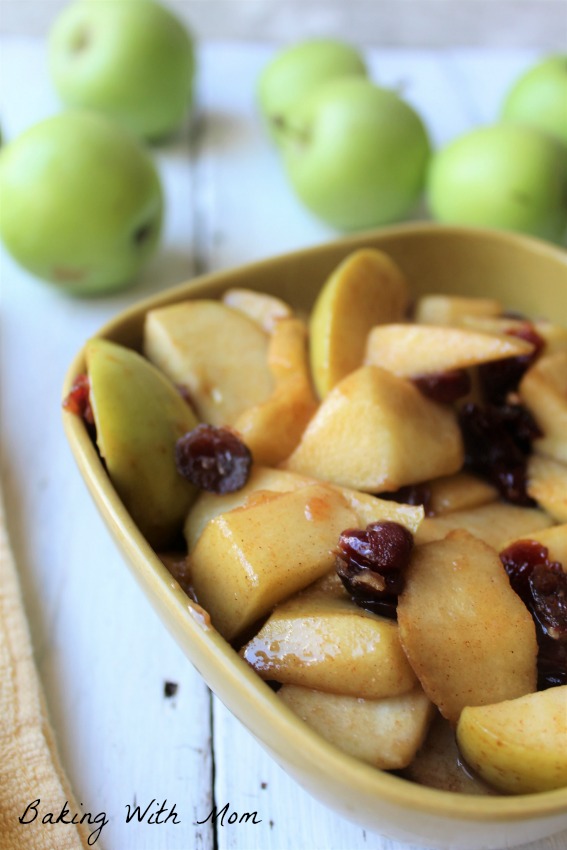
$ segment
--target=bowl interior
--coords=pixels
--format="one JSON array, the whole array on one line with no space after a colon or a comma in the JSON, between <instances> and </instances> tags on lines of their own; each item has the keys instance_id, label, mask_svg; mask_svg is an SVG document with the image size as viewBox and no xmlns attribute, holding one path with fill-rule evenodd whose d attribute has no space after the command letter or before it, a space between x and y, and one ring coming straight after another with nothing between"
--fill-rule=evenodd
<instances>
[{"instance_id":1,"label":"bowl interior","mask_svg":"<svg viewBox=\"0 0 567 850\"><path fill-rule=\"evenodd\" d=\"M209 624L205 614L187 598L137 529L113 489L90 438L78 417L64 412L64 424L73 453L97 505L134 574L164 622L213 691L299 783L339 813L365 827L405 840L421 840L438 847L502 847L535 839L567 827L567 789L517 797L479 797L429 789L372 768L334 749L293 715ZM567 327L567 253L535 240L506 234L429 225L409 225L350 237L241 268L200 277L137 304L101 329L98 334L139 350L147 309L192 298L215 298L234 285L275 294L303 312L309 310L324 280L342 258L359 246L373 246L389 253L406 274L414 297L424 293L447 293L500 298L505 308L551 319ZM74 378L84 370L84 354L81 350L69 368L63 393L67 394Z\"/></svg>"}]
</instances>

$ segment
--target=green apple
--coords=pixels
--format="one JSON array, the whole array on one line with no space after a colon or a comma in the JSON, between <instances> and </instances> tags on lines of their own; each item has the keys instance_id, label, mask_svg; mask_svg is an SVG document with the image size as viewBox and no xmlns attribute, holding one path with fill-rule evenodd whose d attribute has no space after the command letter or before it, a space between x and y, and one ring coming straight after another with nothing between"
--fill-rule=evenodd
<instances>
[{"instance_id":1,"label":"green apple","mask_svg":"<svg viewBox=\"0 0 567 850\"><path fill-rule=\"evenodd\" d=\"M567 144L567 54L549 56L527 70L515 83L507 94L502 107L502 119L530 124L556 136Z\"/></svg>"},{"instance_id":2,"label":"green apple","mask_svg":"<svg viewBox=\"0 0 567 850\"><path fill-rule=\"evenodd\" d=\"M514 230L557 241L563 237L567 223L567 147L558 140L539 130L525 125L502 123L475 129L459 137L437 153L432 162L428 177L428 194L430 208L435 218L447 223Z\"/></svg>"},{"instance_id":3,"label":"green apple","mask_svg":"<svg viewBox=\"0 0 567 850\"><path fill-rule=\"evenodd\" d=\"M399 220L408 214L419 198L424 184L430 149L427 131L419 115L393 91L381 88L359 75L331 81L319 87L290 110L282 145L285 166L291 183L300 199L317 216L339 230L350 230L371 227Z\"/></svg>"},{"instance_id":4,"label":"green apple","mask_svg":"<svg viewBox=\"0 0 567 850\"><path fill-rule=\"evenodd\" d=\"M69 111L40 122L9 143L0 153L0 236L15 259L34 275L52 282L72 294L89 295L122 287L134 281L139 270L153 252L159 239L163 213L163 196L160 179L150 155L133 136L117 124L98 114L79 111Z\"/></svg>"},{"instance_id":5,"label":"green apple","mask_svg":"<svg viewBox=\"0 0 567 850\"><path fill-rule=\"evenodd\" d=\"M126 0L110 2L99 0L77 0L62 11L52 27L49 43L49 57L51 77L60 97L67 106L95 109L119 121L144 139L155 140L168 135L179 127L191 109L195 63L192 37L187 27L169 10L154 0Z\"/></svg>"},{"instance_id":6,"label":"green apple","mask_svg":"<svg viewBox=\"0 0 567 850\"><path fill-rule=\"evenodd\" d=\"M364 61L358 50L349 44L333 39L310 39L281 50L264 69L259 79L258 90L258 98L261 112L274 139L278 141L283 128L287 122L288 112L293 109L297 101L320 85L332 79L347 75L358 75L365 77L367 73Z\"/></svg>"}]
</instances>

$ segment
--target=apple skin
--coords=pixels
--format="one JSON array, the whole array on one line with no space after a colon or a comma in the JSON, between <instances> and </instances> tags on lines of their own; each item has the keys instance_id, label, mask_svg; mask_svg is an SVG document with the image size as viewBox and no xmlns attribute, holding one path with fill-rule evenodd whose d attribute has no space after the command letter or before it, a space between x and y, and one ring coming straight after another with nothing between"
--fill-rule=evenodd
<instances>
[{"instance_id":1,"label":"apple skin","mask_svg":"<svg viewBox=\"0 0 567 850\"><path fill-rule=\"evenodd\" d=\"M260 109L273 139L279 143L283 127L287 123L289 111L293 109L297 101L320 85L338 77L356 75L366 77L367 73L365 62L358 50L349 44L333 39L309 39L283 49L266 66L260 76L258 84L258 100Z\"/></svg>"},{"instance_id":2,"label":"apple skin","mask_svg":"<svg viewBox=\"0 0 567 850\"><path fill-rule=\"evenodd\" d=\"M530 68L517 80L508 93L502 106L501 116L505 120L526 123L554 135L567 144L567 54L549 56Z\"/></svg>"},{"instance_id":3,"label":"apple skin","mask_svg":"<svg viewBox=\"0 0 567 850\"><path fill-rule=\"evenodd\" d=\"M445 223L462 225L490 227L521 232L558 242L564 237L567 221L567 147L549 135L529 126L509 123L502 123L475 129L459 137L437 152L432 161L428 176L428 195L429 205L434 217Z\"/></svg>"},{"instance_id":4,"label":"apple skin","mask_svg":"<svg viewBox=\"0 0 567 850\"><path fill-rule=\"evenodd\" d=\"M163 194L159 176L150 156L137 139L120 126L101 115L80 111L68 111L40 122L9 143L0 154L0 235L7 249L19 263L35 276L52 282L71 294L90 295L117 289L133 282L139 270L156 248L160 236L163 213Z\"/></svg>"},{"instance_id":5,"label":"apple skin","mask_svg":"<svg viewBox=\"0 0 567 850\"><path fill-rule=\"evenodd\" d=\"M287 174L297 195L314 214L335 228L341 230L354 230L376 226L400 220L408 214L417 202L423 189L430 152L430 144L426 128L416 111L392 91L378 86L367 79L359 77L344 77L326 84L301 101L290 114L282 148Z\"/></svg>"},{"instance_id":6,"label":"apple skin","mask_svg":"<svg viewBox=\"0 0 567 850\"><path fill-rule=\"evenodd\" d=\"M54 23L49 36L49 64L52 81L61 99L68 106L97 110L122 123L135 134L149 141L158 140L169 135L179 127L192 108L195 67L193 40L186 26L167 9L153 0L128 0L124 2L102 2L95 0L79 0L65 8Z\"/></svg>"}]
</instances>

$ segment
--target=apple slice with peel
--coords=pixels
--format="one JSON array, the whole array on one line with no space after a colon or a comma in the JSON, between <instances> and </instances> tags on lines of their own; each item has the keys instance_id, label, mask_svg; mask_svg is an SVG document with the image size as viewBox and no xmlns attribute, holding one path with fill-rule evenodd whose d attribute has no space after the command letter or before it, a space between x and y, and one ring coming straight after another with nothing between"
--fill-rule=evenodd
<instances>
[{"instance_id":1,"label":"apple slice with peel","mask_svg":"<svg viewBox=\"0 0 567 850\"><path fill-rule=\"evenodd\" d=\"M279 320L285 318L293 317L293 309L283 300L268 294L243 288L231 288L223 295L222 302L228 306L245 314L263 329L266 333L272 333Z\"/></svg>"},{"instance_id":2,"label":"apple slice with peel","mask_svg":"<svg viewBox=\"0 0 567 850\"><path fill-rule=\"evenodd\" d=\"M525 373L519 385L519 393L521 400L530 411L543 433L543 437L535 441L534 445L537 451L567 463L567 350L540 357Z\"/></svg>"},{"instance_id":3,"label":"apple slice with peel","mask_svg":"<svg viewBox=\"0 0 567 850\"><path fill-rule=\"evenodd\" d=\"M283 318L275 325L270 341L268 352L268 364L273 376L275 387L273 392L267 400L244 411L236 420L234 426L250 450L256 462L263 465L275 466L287 458L296 447L307 424L317 409L318 401L312 389L307 350L307 326L298 318Z\"/></svg>"},{"instance_id":4,"label":"apple slice with peel","mask_svg":"<svg viewBox=\"0 0 567 850\"><path fill-rule=\"evenodd\" d=\"M345 592L339 596L314 587L306 590L278 606L260 630L240 652L244 658L262 678L306 687L337 694L342 694L369 699L377 699L407 692L417 686L417 680L400 644L397 623L367 611L354 604Z\"/></svg>"},{"instance_id":5,"label":"apple slice with peel","mask_svg":"<svg viewBox=\"0 0 567 850\"><path fill-rule=\"evenodd\" d=\"M527 475L527 493L558 522L567 522L567 464L555 460L538 454L532 454L528 460Z\"/></svg>"},{"instance_id":6,"label":"apple slice with peel","mask_svg":"<svg viewBox=\"0 0 567 850\"><path fill-rule=\"evenodd\" d=\"M151 310L147 313L144 331L144 354L175 383L186 389L200 418L214 425L231 425L244 410L267 399L273 390L273 380L267 361L269 336L249 317L217 301L203 299L185 302Z\"/></svg>"},{"instance_id":7,"label":"apple slice with peel","mask_svg":"<svg viewBox=\"0 0 567 850\"><path fill-rule=\"evenodd\" d=\"M367 334L374 325L402 320L409 298L407 283L400 270L386 254L374 249L361 249L349 255L334 271L324 284L314 305L310 321L310 346L311 368L315 387L320 397L324 398L341 379L362 365Z\"/></svg>"},{"instance_id":8,"label":"apple slice with peel","mask_svg":"<svg viewBox=\"0 0 567 850\"><path fill-rule=\"evenodd\" d=\"M512 588L496 550L463 530L452 532L443 540L416 547L405 575L405 587L399 597L397 609L400 639L410 662L426 694L452 724L456 724L463 708L470 705L483 705L517 697L535 690L537 645L534 622L527 608Z\"/></svg>"},{"instance_id":9,"label":"apple slice with peel","mask_svg":"<svg viewBox=\"0 0 567 850\"><path fill-rule=\"evenodd\" d=\"M356 516L338 491L323 484L314 484L285 493L264 492L252 503L217 516L207 523L189 558L191 582L199 604L209 612L213 626L230 641L271 611L273 607L327 573L333 566L335 549L341 531L356 524Z\"/></svg>"},{"instance_id":10,"label":"apple slice with peel","mask_svg":"<svg viewBox=\"0 0 567 850\"><path fill-rule=\"evenodd\" d=\"M503 541L547 528L553 524L552 517L537 508L526 508L497 501L493 501L473 508L460 510L438 516L425 518L416 533L416 543L428 543L444 539L449 532L459 529L464 529L500 551Z\"/></svg>"},{"instance_id":11,"label":"apple slice with peel","mask_svg":"<svg viewBox=\"0 0 567 850\"><path fill-rule=\"evenodd\" d=\"M154 547L165 547L178 532L197 491L188 481L178 474L175 464L175 444L178 439L198 424L193 411L166 377L137 352L102 338L94 338L86 344L86 359L90 389L90 400L95 420L98 448L112 482L123 502L144 535Z\"/></svg>"},{"instance_id":12,"label":"apple slice with peel","mask_svg":"<svg viewBox=\"0 0 567 850\"><path fill-rule=\"evenodd\" d=\"M415 309L415 322L432 325L459 325L464 316L497 317L502 313L502 305L496 299L457 296L436 294L422 296L417 302Z\"/></svg>"},{"instance_id":13,"label":"apple slice with peel","mask_svg":"<svg viewBox=\"0 0 567 850\"><path fill-rule=\"evenodd\" d=\"M491 361L530 354L533 350L532 344L516 337L483 333L466 329L414 324L390 324L374 327L368 334L364 364L379 366L403 377L414 377L426 374L466 368Z\"/></svg>"},{"instance_id":14,"label":"apple slice with peel","mask_svg":"<svg viewBox=\"0 0 567 850\"><path fill-rule=\"evenodd\" d=\"M567 686L557 686L535 693L489 705L464 708L457 727L457 738L460 749L467 762L481 777L504 793L515 794L527 794L567 787Z\"/></svg>"},{"instance_id":15,"label":"apple slice with peel","mask_svg":"<svg viewBox=\"0 0 567 850\"><path fill-rule=\"evenodd\" d=\"M284 464L290 470L355 489L375 493L396 490L401 486L456 472L462 467L463 451L460 431L453 411L424 397L411 382L375 366L366 366L355 371L342 380L326 397L309 423L297 448Z\"/></svg>"},{"instance_id":16,"label":"apple slice with peel","mask_svg":"<svg viewBox=\"0 0 567 850\"><path fill-rule=\"evenodd\" d=\"M277 694L289 708L324 738L345 752L378 768L388 770L405 768L411 762L426 736L428 727L434 713L431 703L419 688L403 695L375 700L367 700L351 696L331 694L295 685L284 685Z\"/></svg>"}]
</instances>

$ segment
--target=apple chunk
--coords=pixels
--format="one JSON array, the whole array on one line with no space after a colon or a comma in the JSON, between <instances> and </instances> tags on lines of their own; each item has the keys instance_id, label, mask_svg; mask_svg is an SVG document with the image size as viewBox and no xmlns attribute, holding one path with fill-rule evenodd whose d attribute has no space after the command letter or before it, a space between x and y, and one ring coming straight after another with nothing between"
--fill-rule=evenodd
<instances>
[{"instance_id":1,"label":"apple chunk","mask_svg":"<svg viewBox=\"0 0 567 850\"><path fill-rule=\"evenodd\" d=\"M232 640L259 619L269 613L274 606L322 576L333 567L335 548L341 531L356 524L356 516L339 492L322 484L313 484L290 492L277 494L264 491L263 498L218 516L207 523L190 557L190 576L198 603L209 612L213 625L227 640Z\"/></svg>"},{"instance_id":2,"label":"apple chunk","mask_svg":"<svg viewBox=\"0 0 567 850\"><path fill-rule=\"evenodd\" d=\"M274 469L253 465L248 481L242 488L233 492L222 494L205 491L200 492L187 515L184 526L184 533L189 553L193 549L203 530L209 521L220 514L225 513L255 500L261 500L264 492L288 492L310 484L317 483L314 479L298 475L286 470Z\"/></svg>"},{"instance_id":3,"label":"apple chunk","mask_svg":"<svg viewBox=\"0 0 567 850\"><path fill-rule=\"evenodd\" d=\"M419 299L415 309L415 320L420 323L436 325L458 325L464 316L497 317L502 313L502 305L496 299L430 294Z\"/></svg>"},{"instance_id":4,"label":"apple chunk","mask_svg":"<svg viewBox=\"0 0 567 850\"><path fill-rule=\"evenodd\" d=\"M414 324L388 324L372 328L368 336L364 363L379 366L403 377L415 377L426 374L466 368L491 361L529 354L533 349L533 345L519 338L482 333L466 329Z\"/></svg>"},{"instance_id":5,"label":"apple chunk","mask_svg":"<svg viewBox=\"0 0 567 850\"><path fill-rule=\"evenodd\" d=\"M417 681L400 644L397 623L364 610L353 603L346 593L340 596L315 589L308 589L277 607L258 633L241 651L244 658L262 678L302 686L332 693L372 699L398 695L417 687Z\"/></svg>"},{"instance_id":6,"label":"apple chunk","mask_svg":"<svg viewBox=\"0 0 567 850\"><path fill-rule=\"evenodd\" d=\"M347 753L378 768L387 770L404 768L411 762L424 739L434 711L430 702L419 688L403 695L376 700L366 700L351 696L331 694L293 685L284 685L277 693L287 706L325 739Z\"/></svg>"},{"instance_id":7,"label":"apple chunk","mask_svg":"<svg viewBox=\"0 0 567 850\"><path fill-rule=\"evenodd\" d=\"M194 300L151 310L147 313L144 331L144 354L175 383L186 388L200 418L214 425L232 424L243 410L267 400L273 389L273 380L267 361L269 337L252 319L224 304L211 300Z\"/></svg>"},{"instance_id":8,"label":"apple chunk","mask_svg":"<svg viewBox=\"0 0 567 850\"><path fill-rule=\"evenodd\" d=\"M402 486L458 471L463 464L463 449L460 431L453 410L425 398L411 382L375 366L366 366L355 371L342 380L323 401L308 425L297 448L284 464L288 469L358 490L376 493L395 490Z\"/></svg>"},{"instance_id":9,"label":"apple chunk","mask_svg":"<svg viewBox=\"0 0 567 850\"><path fill-rule=\"evenodd\" d=\"M428 482L430 497L428 503L429 510L435 515L445 514L457 511L472 509L495 501L498 497L498 490L487 482L467 472L460 472L450 476L444 476Z\"/></svg>"},{"instance_id":10,"label":"apple chunk","mask_svg":"<svg viewBox=\"0 0 567 850\"><path fill-rule=\"evenodd\" d=\"M233 424L251 451L256 462L263 465L275 466L287 458L296 447L308 422L316 411L318 403L312 388L307 351L307 327L299 318L282 318L274 328L268 350L268 364L273 376L275 387L273 392L267 400L244 411Z\"/></svg>"},{"instance_id":11,"label":"apple chunk","mask_svg":"<svg viewBox=\"0 0 567 850\"><path fill-rule=\"evenodd\" d=\"M489 783L505 793L527 794L567 787L567 686L559 686L495 704L464 708L457 727L457 738L460 749L468 764Z\"/></svg>"},{"instance_id":12,"label":"apple chunk","mask_svg":"<svg viewBox=\"0 0 567 850\"><path fill-rule=\"evenodd\" d=\"M519 384L519 394L522 401L534 417L544 436L535 441L535 449L558 460L567 463L567 349L541 357L527 371Z\"/></svg>"},{"instance_id":13,"label":"apple chunk","mask_svg":"<svg viewBox=\"0 0 567 850\"><path fill-rule=\"evenodd\" d=\"M316 390L322 399L343 378L362 364L367 334L374 325L401 320L409 299L407 284L399 269L388 256L374 249L361 249L351 254L341 263L327 280L320 292L313 309L310 322L311 356L311 367Z\"/></svg>"},{"instance_id":14,"label":"apple chunk","mask_svg":"<svg viewBox=\"0 0 567 850\"><path fill-rule=\"evenodd\" d=\"M463 509L437 516L425 518L416 533L416 543L428 543L445 538L449 532L459 529L465 530L492 546L500 550L503 541L550 527L553 521L549 515L536 508L526 508L497 501L493 501L470 509Z\"/></svg>"},{"instance_id":15,"label":"apple chunk","mask_svg":"<svg viewBox=\"0 0 567 850\"><path fill-rule=\"evenodd\" d=\"M267 333L272 333L280 319L289 318L293 316L292 308L282 300L272 295L243 288L233 288L224 293L222 300L224 304L247 315Z\"/></svg>"},{"instance_id":16,"label":"apple chunk","mask_svg":"<svg viewBox=\"0 0 567 850\"><path fill-rule=\"evenodd\" d=\"M397 610L400 638L409 660L425 692L449 721L455 725L464 706L487 704L517 697L535 690L537 645L534 622L527 608L512 588L496 550L464 531L454 531L443 540L416 547L406 573L405 587L399 598Z\"/></svg>"},{"instance_id":17,"label":"apple chunk","mask_svg":"<svg viewBox=\"0 0 567 850\"><path fill-rule=\"evenodd\" d=\"M557 521L567 522L567 464L537 454L533 454L528 460L527 477L527 492L534 499Z\"/></svg>"}]
</instances>

